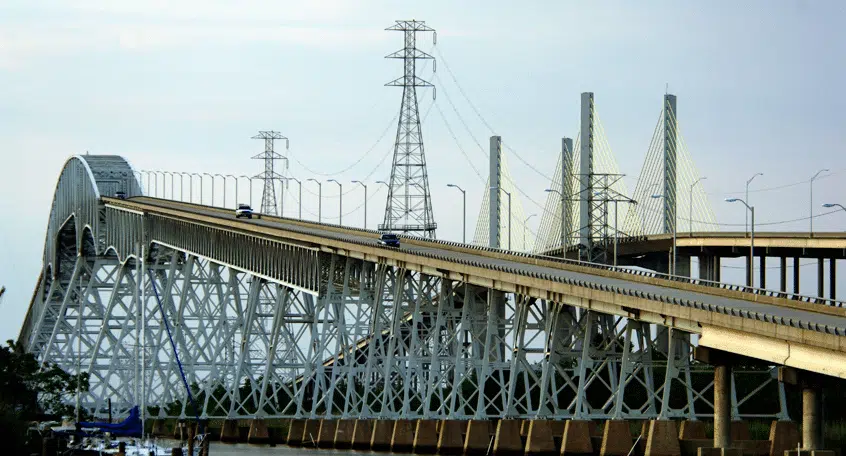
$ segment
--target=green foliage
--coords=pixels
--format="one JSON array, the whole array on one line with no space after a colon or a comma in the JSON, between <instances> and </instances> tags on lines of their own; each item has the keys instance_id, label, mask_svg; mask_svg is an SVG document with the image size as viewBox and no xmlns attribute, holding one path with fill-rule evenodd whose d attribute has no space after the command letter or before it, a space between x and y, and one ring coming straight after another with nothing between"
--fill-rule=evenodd
<instances>
[{"instance_id":1,"label":"green foliage","mask_svg":"<svg viewBox=\"0 0 846 456\"><path fill-rule=\"evenodd\" d=\"M6 346L0 347L0 413L11 414L22 420L33 420L43 413L61 416L71 414L74 407L63 401L69 396L75 395L78 385L82 393L87 392L89 387L89 373L82 373L78 376L69 374L53 363L45 363L42 367L33 355L24 351L23 346L19 343L9 340Z\"/></svg>"}]
</instances>

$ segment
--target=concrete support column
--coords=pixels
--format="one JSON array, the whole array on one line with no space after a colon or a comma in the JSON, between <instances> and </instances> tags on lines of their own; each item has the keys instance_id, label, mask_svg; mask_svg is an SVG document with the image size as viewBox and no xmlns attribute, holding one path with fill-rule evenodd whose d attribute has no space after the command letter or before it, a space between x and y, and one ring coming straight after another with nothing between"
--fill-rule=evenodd
<instances>
[{"instance_id":1,"label":"concrete support column","mask_svg":"<svg viewBox=\"0 0 846 456\"><path fill-rule=\"evenodd\" d=\"M821 388L815 386L805 385L802 389L803 413L802 440L802 448L806 450L813 450L822 449L823 443L823 430L822 411Z\"/></svg>"},{"instance_id":2,"label":"concrete support column","mask_svg":"<svg viewBox=\"0 0 846 456\"><path fill-rule=\"evenodd\" d=\"M727 365L716 365L715 370L714 397L714 448L729 448L731 443L731 367Z\"/></svg>"},{"instance_id":3,"label":"concrete support column","mask_svg":"<svg viewBox=\"0 0 846 456\"><path fill-rule=\"evenodd\" d=\"M793 257L793 294L799 294L800 290L800 257Z\"/></svg>"},{"instance_id":4,"label":"concrete support column","mask_svg":"<svg viewBox=\"0 0 846 456\"><path fill-rule=\"evenodd\" d=\"M830 287L829 295L830 299L836 299L836 259L832 257L829 261L830 270L829 273L829 289Z\"/></svg>"},{"instance_id":5,"label":"concrete support column","mask_svg":"<svg viewBox=\"0 0 846 456\"><path fill-rule=\"evenodd\" d=\"M818 258L817 271L817 297L824 297L824 258Z\"/></svg>"},{"instance_id":6,"label":"concrete support column","mask_svg":"<svg viewBox=\"0 0 846 456\"><path fill-rule=\"evenodd\" d=\"M780 288L779 288L782 293L785 293L787 289L787 260L783 255L780 259Z\"/></svg>"},{"instance_id":7,"label":"concrete support column","mask_svg":"<svg viewBox=\"0 0 846 456\"><path fill-rule=\"evenodd\" d=\"M766 288L766 256L762 255L760 258L759 271L759 288L764 289Z\"/></svg>"}]
</instances>

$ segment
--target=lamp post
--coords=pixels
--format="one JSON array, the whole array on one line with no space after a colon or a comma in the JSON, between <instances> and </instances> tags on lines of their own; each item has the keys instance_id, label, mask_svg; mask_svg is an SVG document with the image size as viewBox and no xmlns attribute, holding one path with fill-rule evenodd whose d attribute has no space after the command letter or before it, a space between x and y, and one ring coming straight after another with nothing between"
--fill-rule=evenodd
<instances>
[{"instance_id":1,"label":"lamp post","mask_svg":"<svg viewBox=\"0 0 846 456\"><path fill-rule=\"evenodd\" d=\"M364 228L366 231L367 227L367 199L368 201L367 194L367 185L360 181L356 180L352 180L351 183L356 183L361 185L364 189Z\"/></svg>"},{"instance_id":2,"label":"lamp post","mask_svg":"<svg viewBox=\"0 0 846 456\"><path fill-rule=\"evenodd\" d=\"M249 192L249 199L248 204L252 209L252 182L253 178L250 177L245 175L241 175L237 177L240 179L246 179L248 180ZM236 193L238 193L237 186L236 187ZM237 199L237 195L236 196L236 200Z\"/></svg>"},{"instance_id":3,"label":"lamp post","mask_svg":"<svg viewBox=\"0 0 846 456\"><path fill-rule=\"evenodd\" d=\"M222 178L223 182L223 199L221 208L222 207L226 207L226 179L225 175L219 174L214 174L214 176L218 176Z\"/></svg>"},{"instance_id":4,"label":"lamp post","mask_svg":"<svg viewBox=\"0 0 846 456\"><path fill-rule=\"evenodd\" d=\"M184 201L184 176L187 175L189 176L189 183L190 181L190 174L188 173L182 172L178 172L180 179L180 201Z\"/></svg>"},{"instance_id":5,"label":"lamp post","mask_svg":"<svg viewBox=\"0 0 846 456\"><path fill-rule=\"evenodd\" d=\"M746 183L745 194L745 201L749 201L749 186L752 181L758 176L763 176L763 173L760 172L755 174L748 179ZM745 213L745 231L748 231L748 213Z\"/></svg>"},{"instance_id":6,"label":"lamp post","mask_svg":"<svg viewBox=\"0 0 846 456\"><path fill-rule=\"evenodd\" d=\"M298 217L301 221L302 217L302 183L299 179L292 177L287 177L284 179L293 180L298 183Z\"/></svg>"},{"instance_id":7,"label":"lamp post","mask_svg":"<svg viewBox=\"0 0 846 456\"><path fill-rule=\"evenodd\" d=\"M163 187L166 186L166 177L170 175L171 181L171 199L175 201L175 172L165 171L162 172L165 177L163 179Z\"/></svg>"},{"instance_id":8,"label":"lamp post","mask_svg":"<svg viewBox=\"0 0 846 456\"><path fill-rule=\"evenodd\" d=\"M677 230L677 215L672 223L673 227L672 238L672 254L671 275L676 276L676 248L677 242L676 243ZM650 197L655 198L665 198L665 195L659 194L654 194Z\"/></svg>"},{"instance_id":9,"label":"lamp post","mask_svg":"<svg viewBox=\"0 0 846 456\"><path fill-rule=\"evenodd\" d=\"M342 201L343 195L342 184L338 181L334 179L328 179L327 182L333 182L339 185L339 225L343 226L342 225Z\"/></svg>"},{"instance_id":10,"label":"lamp post","mask_svg":"<svg viewBox=\"0 0 846 456\"><path fill-rule=\"evenodd\" d=\"M701 177L695 181L691 186L690 194L689 213L689 236L692 237L693 227L692 208L693 200L693 190L697 183L703 180L707 179L707 177ZM748 182L747 184L747 193L748 191Z\"/></svg>"},{"instance_id":11,"label":"lamp post","mask_svg":"<svg viewBox=\"0 0 846 456\"><path fill-rule=\"evenodd\" d=\"M827 169L822 169L815 174L810 180L810 229L809 236L813 236L813 182L821 173L830 171Z\"/></svg>"},{"instance_id":12,"label":"lamp post","mask_svg":"<svg viewBox=\"0 0 846 456\"><path fill-rule=\"evenodd\" d=\"M209 176L211 180L211 206L213 207L215 203L214 202L214 175L213 175L209 173L200 173L204 176ZM202 200L202 189L201 191L201 202ZM202 183L202 176L201 178L201 185Z\"/></svg>"},{"instance_id":13,"label":"lamp post","mask_svg":"<svg viewBox=\"0 0 846 456\"><path fill-rule=\"evenodd\" d=\"M526 232L528 229L528 225L527 227L528 220L535 216L537 216L537 214L531 214L524 220L523 237L523 249L524 251L528 251L526 247Z\"/></svg>"},{"instance_id":14,"label":"lamp post","mask_svg":"<svg viewBox=\"0 0 846 456\"><path fill-rule=\"evenodd\" d=\"M226 177L229 177L233 179L235 183L235 196L234 207L237 208L239 203L238 202L238 179L236 176L232 175L225 175L224 180L224 189L226 185ZM224 206L225 204L225 197L224 199Z\"/></svg>"},{"instance_id":15,"label":"lamp post","mask_svg":"<svg viewBox=\"0 0 846 456\"><path fill-rule=\"evenodd\" d=\"M457 185L453 184L447 184L447 187L455 188L459 190L462 194L462 243L466 244L466 193L464 189Z\"/></svg>"},{"instance_id":16,"label":"lamp post","mask_svg":"<svg viewBox=\"0 0 846 456\"><path fill-rule=\"evenodd\" d=\"M511 210L511 193L499 187L490 187L490 190L497 190L502 192L506 194L508 198L508 250L511 250Z\"/></svg>"},{"instance_id":17,"label":"lamp post","mask_svg":"<svg viewBox=\"0 0 846 456\"><path fill-rule=\"evenodd\" d=\"M189 183L190 185L189 198L193 204L193 177L194 176L198 176L200 183L200 191L199 204L202 205L203 201L203 179L201 174L197 173L190 173L191 178Z\"/></svg>"},{"instance_id":18,"label":"lamp post","mask_svg":"<svg viewBox=\"0 0 846 456\"><path fill-rule=\"evenodd\" d=\"M725 202L742 202L744 205L751 214L751 227L750 244L749 265L747 279L747 286L751 288L753 286L754 274L754 240L755 230L754 226L755 222L755 214L754 207L750 206L746 201L738 198L726 198Z\"/></svg>"},{"instance_id":19,"label":"lamp post","mask_svg":"<svg viewBox=\"0 0 846 456\"><path fill-rule=\"evenodd\" d=\"M306 180L308 181L312 181L316 183L317 183L319 189L319 193L318 195L319 199L318 210L318 222L322 224L322 183L316 179L310 178Z\"/></svg>"},{"instance_id":20,"label":"lamp post","mask_svg":"<svg viewBox=\"0 0 846 456\"><path fill-rule=\"evenodd\" d=\"M846 207L838 203L825 203L821 205L823 206L821 207L827 208L838 207L843 210L846 211Z\"/></svg>"},{"instance_id":21,"label":"lamp post","mask_svg":"<svg viewBox=\"0 0 846 456\"><path fill-rule=\"evenodd\" d=\"M566 246L567 229L565 221L565 200L564 196L561 191L555 189L551 189L547 188L544 192L554 193L560 196L561 200L560 228L560 240L562 251L562 256L566 259Z\"/></svg>"},{"instance_id":22,"label":"lamp post","mask_svg":"<svg viewBox=\"0 0 846 456\"><path fill-rule=\"evenodd\" d=\"M380 181L375 181L375 183L380 184L384 184L388 190L390 190L390 186L387 182L379 180Z\"/></svg>"}]
</instances>

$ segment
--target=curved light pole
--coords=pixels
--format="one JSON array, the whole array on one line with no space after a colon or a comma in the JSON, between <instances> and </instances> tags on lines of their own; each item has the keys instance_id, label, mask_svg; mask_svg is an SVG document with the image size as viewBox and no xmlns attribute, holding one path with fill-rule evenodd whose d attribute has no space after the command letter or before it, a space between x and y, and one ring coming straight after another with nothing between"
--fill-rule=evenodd
<instances>
[{"instance_id":1,"label":"curved light pole","mask_svg":"<svg viewBox=\"0 0 846 456\"><path fill-rule=\"evenodd\" d=\"M376 184L384 184L390 191L390 186L387 182L379 180L380 181L375 181Z\"/></svg>"},{"instance_id":2,"label":"curved light pole","mask_svg":"<svg viewBox=\"0 0 846 456\"><path fill-rule=\"evenodd\" d=\"M308 181L312 181L316 183L317 183L319 189L319 193L318 195L319 199L318 210L318 222L322 224L322 183L316 179L310 178L306 180Z\"/></svg>"},{"instance_id":3,"label":"curved light pole","mask_svg":"<svg viewBox=\"0 0 846 456\"><path fill-rule=\"evenodd\" d=\"M701 177L695 181L691 186L690 194L689 215L689 223L690 225L689 230L689 234L692 238L693 226L692 210L693 196L693 190L697 183L703 180L707 180L707 177ZM762 173L758 173L757 175L762 175ZM748 191L748 182L747 184L747 193Z\"/></svg>"},{"instance_id":4,"label":"curved light pole","mask_svg":"<svg viewBox=\"0 0 846 456\"><path fill-rule=\"evenodd\" d=\"M165 176L170 176L171 182L171 200L175 200L175 172L166 171L162 171ZM164 184L166 185L166 177L164 180Z\"/></svg>"},{"instance_id":5,"label":"curved light pole","mask_svg":"<svg viewBox=\"0 0 846 456\"><path fill-rule=\"evenodd\" d=\"M367 193L367 185L360 181L356 180L352 180L351 183L357 183L361 185L364 189L364 228L366 231L367 227L367 200L368 202Z\"/></svg>"},{"instance_id":6,"label":"curved light pole","mask_svg":"<svg viewBox=\"0 0 846 456\"><path fill-rule=\"evenodd\" d=\"M253 178L245 175L241 175L240 174L239 179L246 179L248 180L249 190L249 200L248 204L252 209L252 194L253 196L252 189L253 186L252 182ZM237 192L237 186L236 188L236 194Z\"/></svg>"},{"instance_id":7,"label":"curved light pole","mask_svg":"<svg viewBox=\"0 0 846 456\"><path fill-rule=\"evenodd\" d=\"M155 180L156 184L156 188L158 187L157 184L157 178L159 174L161 174L163 179L163 184L162 188L163 194L161 198L164 199L166 198L166 194L165 190L166 184L166 177L163 171L154 171Z\"/></svg>"},{"instance_id":8,"label":"curved light pole","mask_svg":"<svg viewBox=\"0 0 846 456\"><path fill-rule=\"evenodd\" d=\"M511 210L511 193L499 187L493 186L495 187L490 187L490 190L498 190L506 194L508 198L508 250L511 250Z\"/></svg>"},{"instance_id":9,"label":"curved light pole","mask_svg":"<svg viewBox=\"0 0 846 456\"><path fill-rule=\"evenodd\" d=\"M447 187L455 188L459 190L462 194L462 202L463 200L462 209L462 243L466 244L466 193L464 189L457 185L453 184L447 184Z\"/></svg>"},{"instance_id":10,"label":"curved light pole","mask_svg":"<svg viewBox=\"0 0 846 456\"><path fill-rule=\"evenodd\" d=\"M189 173L182 172L178 172L175 174L178 174L180 178L180 201L184 201L184 179L183 179L185 175L189 175L189 180L190 182L190 177Z\"/></svg>"},{"instance_id":11,"label":"curved light pole","mask_svg":"<svg viewBox=\"0 0 846 456\"><path fill-rule=\"evenodd\" d=\"M830 171L827 169L822 169L815 174L810 180L810 229L809 236L813 236L813 182L821 173Z\"/></svg>"},{"instance_id":12,"label":"curved light pole","mask_svg":"<svg viewBox=\"0 0 846 456\"><path fill-rule=\"evenodd\" d=\"M746 183L745 194L745 201L749 201L749 186L752 181L758 176L763 176L763 173L759 172L749 178ZM745 213L745 231L748 231L748 213Z\"/></svg>"},{"instance_id":13,"label":"curved light pole","mask_svg":"<svg viewBox=\"0 0 846 456\"><path fill-rule=\"evenodd\" d=\"M190 173L191 178L189 183L190 187L189 196L193 204L193 176L197 176L199 178L200 186L200 191L199 204L202 205L203 203L203 179L201 174L197 173Z\"/></svg>"},{"instance_id":14,"label":"curved light pole","mask_svg":"<svg viewBox=\"0 0 846 456\"><path fill-rule=\"evenodd\" d=\"M342 225L342 201L343 195L342 184L338 181L334 179L328 179L327 182L334 182L339 185L339 225Z\"/></svg>"},{"instance_id":15,"label":"curved light pole","mask_svg":"<svg viewBox=\"0 0 846 456\"><path fill-rule=\"evenodd\" d=\"M675 220L673 220L672 256L671 273L672 277L676 275L676 267L677 233L677 215L675 210L673 214L676 214ZM654 194L650 196L653 198L665 198L665 195L661 194Z\"/></svg>"},{"instance_id":16,"label":"curved light pole","mask_svg":"<svg viewBox=\"0 0 846 456\"><path fill-rule=\"evenodd\" d=\"M235 184L235 198L234 207L237 208L238 204L239 204L237 200L238 198L238 180L236 176L227 174L228 175L223 175L224 177L224 191L225 193L226 183L226 177L230 177L234 180ZM225 199L225 195L224 197L224 207L226 203Z\"/></svg>"},{"instance_id":17,"label":"curved light pole","mask_svg":"<svg viewBox=\"0 0 846 456\"><path fill-rule=\"evenodd\" d=\"M209 173L200 173L204 176L209 176L211 180L211 202L210 206L214 206L215 202L214 193L214 175ZM201 181L202 183L202 179L201 177ZM202 200L202 196L201 194L201 198ZM201 193L202 195L202 190Z\"/></svg>"},{"instance_id":18,"label":"curved light pole","mask_svg":"<svg viewBox=\"0 0 846 456\"><path fill-rule=\"evenodd\" d=\"M284 179L293 180L298 183L298 217L301 221L302 219L302 183L299 179L292 177L287 177Z\"/></svg>"},{"instance_id":19,"label":"curved light pole","mask_svg":"<svg viewBox=\"0 0 846 456\"><path fill-rule=\"evenodd\" d=\"M532 218L533 217L537 216L537 214L530 214L524 221L524 225L523 232L524 230L523 237L523 250L527 252L526 245L526 232L528 229L528 225L527 227L528 220Z\"/></svg>"},{"instance_id":20,"label":"curved light pole","mask_svg":"<svg viewBox=\"0 0 846 456\"><path fill-rule=\"evenodd\" d=\"M218 176L222 178L223 182L223 199L221 208L222 207L226 207L226 179L225 175L215 173L214 176Z\"/></svg>"},{"instance_id":21,"label":"curved light pole","mask_svg":"<svg viewBox=\"0 0 846 456\"><path fill-rule=\"evenodd\" d=\"M566 243L567 231L568 227L565 227L565 212L566 208L564 195L560 191L556 189L551 189L549 188L544 190L546 192L558 194L561 199L561 205L560 228L560 240L562 251L562 255L566 260Z\"/></svg>"},{"instance_id":22,"label":"curved light pole","mask_svg":"<svg viewBox=\"0 0 846 456\"><path fill-rule=\"evenodd\" d=\"M846 207L838 203L825 203L821 205L823 206L821 207L827 208L838 207L843 210L846 211Z\"/></svg>"},{"instance_id":23,"label":"curved light pole","mask_svg":"<svg viewBox=\"0 0 846 456\"><path fill-rule=\"evenodd\" d=\"M754 274L754 238L755 230L754 226L755 222L755 215L754 207L750 206L746 201L738 198L726 198L725 202L741 202L751 214L751 229L750 242L749 265L747 280L747 286L751 288L753 286Z\"/></svg>"}]
</instances>

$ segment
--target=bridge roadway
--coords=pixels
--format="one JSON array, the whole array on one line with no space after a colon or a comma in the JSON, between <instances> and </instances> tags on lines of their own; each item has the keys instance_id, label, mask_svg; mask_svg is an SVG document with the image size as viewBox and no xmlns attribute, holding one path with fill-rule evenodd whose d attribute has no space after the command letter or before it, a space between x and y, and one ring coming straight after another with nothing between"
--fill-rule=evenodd
<instances>
[{"instance_id":1,"label":"bridge roadway","mask_svg":"<svg viewBox=\"0 0 846 456\"><path fill-rule=\"evenodd\" d=\"M234 218L234 211L174 201L140 197L123 200L103 197L108 205L178 219L182 221L274 238L308 243L323 250L395 265L493 288L662 325L701 335L699 345L741 354L778 364L846 378L846 308L800 301L795 299L699 284L700 281L676 280L617 271L609 267L582 266L552 258L513 253L458 244L405 238L400 249L385 248L377 243L377 232L267 216L250 220Z\"/></svg>"}]
</instances>

